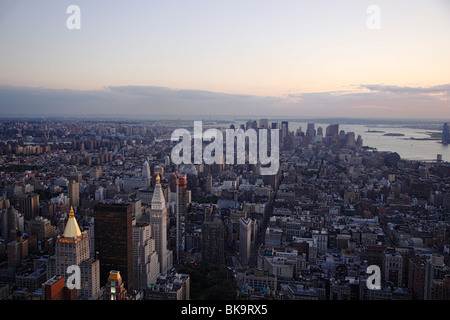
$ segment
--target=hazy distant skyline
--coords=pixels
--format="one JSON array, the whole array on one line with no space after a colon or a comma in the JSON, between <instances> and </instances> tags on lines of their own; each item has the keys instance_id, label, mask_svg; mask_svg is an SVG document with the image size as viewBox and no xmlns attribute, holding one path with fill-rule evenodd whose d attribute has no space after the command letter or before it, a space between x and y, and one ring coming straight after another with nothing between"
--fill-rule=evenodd
<instances>
[{"instance_id":1,"label":"hazy distant skyline","mask_svg":"<svg viewBox=\"0 0 450 320\"><path fill-rule=\"evenodd\" d=\"M326 116L394 118L450 118L450 4L447 0L414 1L304 1L294 0L194 1L162 1L140 0L129 1L45 0L36 1L2 0L0 4L0 113L5 114L50 113L67 114L168 114L172 115L219 114L257 114L305 117ZM81 8L81 30L70 30L66 27L67 7L73 4ZM366 22L370 15L366 10L371 5L379 6L381 15L380 30L368 30Z\"/></svg>"}]
</instances>

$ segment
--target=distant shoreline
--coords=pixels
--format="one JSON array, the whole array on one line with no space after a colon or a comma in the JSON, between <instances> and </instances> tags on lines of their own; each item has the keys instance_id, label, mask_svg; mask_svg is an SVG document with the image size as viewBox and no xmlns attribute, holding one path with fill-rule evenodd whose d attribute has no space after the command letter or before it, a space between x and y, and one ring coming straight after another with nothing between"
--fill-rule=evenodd
<instances>
[{"instance_id":1,"label":"distant shoreline","mask_svg":"<svg viewBox=\"0 0 450 320\"><path fill-rule=\"evenodd\" d=\"M384 136L404 136L404 134L398 133L388 133L384 134Z\"/></svg>"},{"instance_id":2,"label":"distant shoreline","mask_svg":"<svg viewBox=\"0 0 450 320\"><path fill-rule=\"evenodd\" d=\"M416 137L405 138L405 140L413 140L430 141L439 141L441 144L442 137L442 133L438 132L429 132L425 133L429 135L429 137L425 138L414 138Z\"/></svg>"}]
</instances>

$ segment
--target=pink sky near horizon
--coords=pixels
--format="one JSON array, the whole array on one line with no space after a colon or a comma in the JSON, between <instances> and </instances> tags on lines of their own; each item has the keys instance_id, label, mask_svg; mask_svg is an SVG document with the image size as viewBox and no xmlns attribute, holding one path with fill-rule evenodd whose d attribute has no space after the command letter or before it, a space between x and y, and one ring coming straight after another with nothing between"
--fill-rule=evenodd
<instances>
[{"instance_id":1,"label":"pink sky near horizon","mask_svg":"<svg viewBox=\"0 0 450 320\"><path fill-rule=\"evenodd\" d=\"M0 5L0 37L3 43L0 53L0 85L77 92L86 96L94 92L103 96L108 93L107 87L164 87L179 93L175 101L172 96L164 98L175 114L189 107L193 96L187 92L206 91L217 94L217 100L227 95L232 103L243 103L238 112L250 111L238 96L270 97L271 102L263 102L260 107L268 112L317 113L375 116L378 111L388 112L393 117L450 117L450 18L450 3L444 0L429 0L367 1L347 0L340 2L325 0L313 2L295 0L275 1L266 0L192 1L171 0L165 1L137 0L132 2L114 1L62 0L20 1L4 0ZM66 26L66 8L75 2L81 9L81 30L68 30ZM366 23L370 15L366 11L371 4L380 7L381 29L369 30ZM224 112L222 104L211 98L211 103L216 113ZM442 92L426 93L423 89L445 86ZM130 100L144 98L133 91ZM175 109L176 100L180 102L181 108ZM378 86L368 90L365 85Z\"/></svg>"}]
</instances>

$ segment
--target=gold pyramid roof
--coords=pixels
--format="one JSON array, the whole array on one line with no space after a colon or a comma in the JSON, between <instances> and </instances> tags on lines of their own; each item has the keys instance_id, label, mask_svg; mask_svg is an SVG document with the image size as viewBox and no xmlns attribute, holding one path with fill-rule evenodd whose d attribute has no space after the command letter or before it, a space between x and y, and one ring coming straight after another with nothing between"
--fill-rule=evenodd
<instances>
[{"instance_id":1,"label":"gold pyramid roof","mask_svg":"<svg viewBox=\"0 0 450 320\"><path fill-rule=\"evenodd\" d=\"M65 229L63 235L65 237L70 237L74 238L80 236L81 234L81 232L77 222L74 215L73 207L72 206L69 214L69 218L66 224Z\"/></svg>"}]
</instances>

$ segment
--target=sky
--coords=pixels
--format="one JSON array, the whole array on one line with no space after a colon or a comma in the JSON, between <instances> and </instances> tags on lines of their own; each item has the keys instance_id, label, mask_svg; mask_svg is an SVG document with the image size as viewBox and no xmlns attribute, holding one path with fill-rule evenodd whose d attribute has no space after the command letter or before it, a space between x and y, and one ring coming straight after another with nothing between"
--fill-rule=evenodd
<instances>
[{"instance_id":1,"label":"sky","mask_svg":"<svg viewBox=\"0 0 450 320\"><path fill-rule=\"evenodd\" d=\"M255 115L305 117L338 117L417 118L450 119L450 1L446 0L371 0L313 1L291 0L94 0L0 0L0 114L67 114L206 115ZM74 17L67 9L71 4L79 7L79 29L69 29L66 22ZM379 15L368 9L375 7L379 9ZM373 29L374 21L379 28Z\"/></svg>"}]
</instances>

